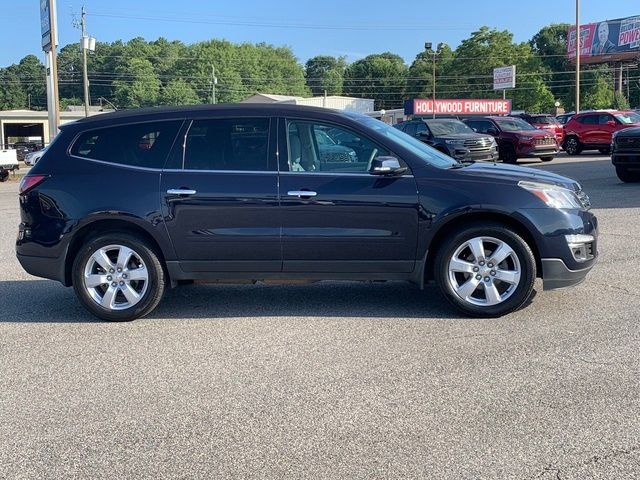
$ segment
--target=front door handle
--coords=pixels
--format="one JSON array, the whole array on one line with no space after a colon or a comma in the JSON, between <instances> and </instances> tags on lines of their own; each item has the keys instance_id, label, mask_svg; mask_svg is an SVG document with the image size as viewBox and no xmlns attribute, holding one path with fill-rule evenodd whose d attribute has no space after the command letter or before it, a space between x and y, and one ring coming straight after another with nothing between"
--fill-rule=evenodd
<instances>
[{"instance_id":1,"label":"front door handle","mask_svg":"<svg viewBox=\"0 0 640 480\"><path fill-rule=\"evenodd\" d=\"M317 196L317 192L305 190L300 190L298 191L288 191L287 195L300 198L305 197L313 197Z\"/></svg>"},{"instance_id":2,"label":"front door handle","mask_svg":"<svg viewBox=\"0 0 640 480\"><path fill-rule=\"evenodd\" d=\"M197 193L196 190L189 189L183 188L179 188L175 189L168 189L166 194L170 195L187 196L194 195Z\"/></svg>"}]
</instances>

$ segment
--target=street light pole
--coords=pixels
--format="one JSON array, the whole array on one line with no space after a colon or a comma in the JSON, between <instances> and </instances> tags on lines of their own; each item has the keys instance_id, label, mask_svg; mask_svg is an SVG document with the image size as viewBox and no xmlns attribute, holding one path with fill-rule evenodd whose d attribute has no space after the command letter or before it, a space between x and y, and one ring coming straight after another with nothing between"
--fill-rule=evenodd
<instances>
[{"instance_id":1,"label":"street light pole","mask_svg":"<svg viewBox=\"0 0 640 480\"><path fill-rule=\"evenodd\" d=\"M576 0L576 35L575 39L576 43L576 84L575 105L575 109L576 115L580 110L580 56L581 52L580 43L580 14L579 16L580 8L580 0Z\"/></svg>"},{"instance_id":2,"label":"street light pole","mask_svg":"<svg viewBox=\"0 0 640 480\"><path fill-rule=\"evenodd\" d=\"M81 40L83 67L83 81L84 99L85 117L89 116L90 105L87 60L88 38L86 30L86 12L83 5L81 12L81 18L82 40Z\"/></svg>"}]
</instances>

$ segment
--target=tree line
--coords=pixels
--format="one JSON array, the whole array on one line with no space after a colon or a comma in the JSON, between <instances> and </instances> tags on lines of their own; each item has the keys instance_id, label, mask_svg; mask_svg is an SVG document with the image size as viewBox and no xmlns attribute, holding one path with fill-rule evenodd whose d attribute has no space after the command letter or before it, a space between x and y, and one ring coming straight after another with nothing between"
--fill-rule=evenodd
<instances>
[{"instance_id":1,"label":"tree line","mask_svg":"<svg viewBox=\"0 0 640 480\"><path fill-rule=\"evenodd\" d=\"M265 44L235 44L221 39L188 44L163 38L153 41L135 38L127 42L97 43L95 53L89 55L88 66L92 105L107 101L121 108L166 105L212 103L214 95L217 102L238 102L258 92L302 96L330 94L374 99L377 109L399 108L407 98L431 98L434 53L430 51L419 52L409 66L399 55L389 52L373 54L349 64L344 57L320 55L300 64L290 48ZM493 67L516 65L517 87L507 92L514 109L536 112L549 112L557 100L567 111L574 107L575 81L574 65L566 58L567 24L555 24L542 28L529 42L514 42L512 32L483 27L474 32L454 50L445 45L435 54L437 98L501 98L502 93L493 90ZM36 55L28 55L18 63L0 69L0 109L46 109L45 67ZM628 72L625 86L630 98L614 93L614 75L610 65L585 66L582 75L582 108L627 108L629 103L640 104L640 72L636 66ZM62 107L82 104L82 58L79 43L73 43L61 48L58 57L59 93Z\"/></svg>"}]
</instances>

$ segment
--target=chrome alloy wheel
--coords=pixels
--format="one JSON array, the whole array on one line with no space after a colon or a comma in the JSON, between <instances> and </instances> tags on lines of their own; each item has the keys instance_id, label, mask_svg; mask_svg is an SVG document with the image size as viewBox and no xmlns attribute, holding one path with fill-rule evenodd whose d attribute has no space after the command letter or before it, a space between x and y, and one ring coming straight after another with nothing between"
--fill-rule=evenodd
<instances>
[{"instance_id":1,"label":"chrome alloy wheel","mask_svg":"<svg viewBox=\"0 0 640 480\"><path fill-rule=\"evenodd\" d=\"M522 272L520 262L517 255L509 245L503 241L492 237L476 237L466 241L456 249L449 261L448 268L448 279L451 287L458 297L471 304L478 306L491 306L499 304L508 299L515 291L520 282Z\"/></svg>"},{"instance_id":2,"label":"chrome alloy wheel","mask_svg":"<svg viewBox=\"0 0 640 480\"><path fill-rule=\"evenodd\" d=\"M109 245L99 249L91 255L85 265L83 279L85 289L94 302L108 310L124 310L132 307L141 301L146 291L149 283L149 274L146 266L140 255L130 248L122 245Z\"/></svg>"}]
</instances>

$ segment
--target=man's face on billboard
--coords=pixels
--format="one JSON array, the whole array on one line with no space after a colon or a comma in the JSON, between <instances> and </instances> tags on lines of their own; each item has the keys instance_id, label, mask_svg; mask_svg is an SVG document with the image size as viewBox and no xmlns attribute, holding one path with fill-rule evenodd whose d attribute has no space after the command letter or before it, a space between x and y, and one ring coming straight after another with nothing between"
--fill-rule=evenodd
<instances>
[{"instance_id":1,"label":"man's face on billboard","mask_svg":"<svg viewBox=\"0 0 640 480\"><path fill-rule=\"evenodd\" d=\"M604 22L599 25L598 30L598 36L600 43L604 43L608 40L609 34L609 30L608 23Z\"/></svg>"}]
</instances>

